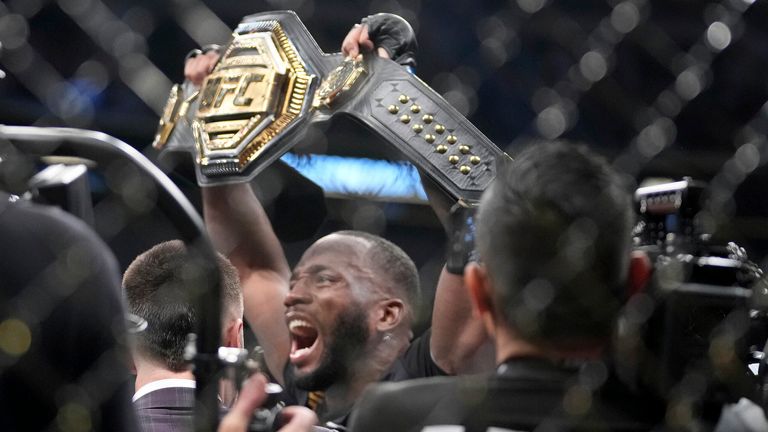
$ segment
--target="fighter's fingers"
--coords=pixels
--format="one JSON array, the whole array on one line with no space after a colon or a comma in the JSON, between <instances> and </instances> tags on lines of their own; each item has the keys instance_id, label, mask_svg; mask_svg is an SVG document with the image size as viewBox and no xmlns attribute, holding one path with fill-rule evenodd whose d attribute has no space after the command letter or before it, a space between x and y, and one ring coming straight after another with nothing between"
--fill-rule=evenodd
<instances>
[{"instance_id":1,"label":"fighter's fingers","mask_svg":"<svg viewBox=\"0 0 768 432\"><path fill-rule=\"evenodd\" d=\"M201 85L206 76L210 74L219 58L220 55L214 51L210 51L204 54L198 55L187 60L185 64L184 73L185 79L191 81L194 85L199 86Z\"/></svg>"},{"instance_id":2,"label":"fighter's fingers","mask_svg":"<svg viewBox=\"0 0 768 432\"><path fill-rule=\"evenodd\" d=\"M342 43L341 50L345 57L349 57L354 58L360 53L359 42L360 35L364 27L359 24L355 24L345 37Z\"/></svg>"},{"instance_id":3,"label":"fighter's fingers","mask_svg":"<svg viewBox=\"0 0 768 432\"><path fill-rule=\"evenodd\" d=\"M362 51L368 52L374 49L374 44L370 37L368 30L368 26L365 24L360 25L361 30L358 39L358 43Z\"/></svg>"}]
</instances>

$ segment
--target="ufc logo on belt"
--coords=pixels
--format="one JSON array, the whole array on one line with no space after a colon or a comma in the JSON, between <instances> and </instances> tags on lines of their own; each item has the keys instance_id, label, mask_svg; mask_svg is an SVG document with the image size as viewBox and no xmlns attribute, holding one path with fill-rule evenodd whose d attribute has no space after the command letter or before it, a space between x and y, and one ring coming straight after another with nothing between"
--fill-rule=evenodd
<instances>
[{"instance_id":1,"label":"ufc logo on belt","mask_svg":"<svg viewBox=\"0 0 768 432\"><path fill-rule=\"evenodd\" d=\"M220 108L228 95L235 94L231 105L242 107L249 107L253 102L253 98L246 95L251 84L264 81L264 75L259 73L247 73L241 75L223 76L210 79L205 87L200 104L200 110L203 111L210 108Z\"/></svg>"}]
</instances>

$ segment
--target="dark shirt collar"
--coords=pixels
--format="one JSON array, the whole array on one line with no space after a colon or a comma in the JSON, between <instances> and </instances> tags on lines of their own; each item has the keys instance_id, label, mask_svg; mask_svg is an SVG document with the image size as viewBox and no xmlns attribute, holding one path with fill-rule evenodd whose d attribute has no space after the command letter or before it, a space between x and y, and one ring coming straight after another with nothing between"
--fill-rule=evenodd
<instances>
[{"instance_id":1,"label":"dark shirt collar","mask_svg":"<svg viewBox=\"0 0 768 432\"><path fill-rule=\"evenodd\" d=\"M577 373L583 365L588 362L584 360L570 360L554 361L548 358L531 356L524 356L522 357L512 357L503 362L497 367L496 372L497 376L512 378L525 378L529 379L542 378L560 378Z\"/></svg>"}]
</instances>

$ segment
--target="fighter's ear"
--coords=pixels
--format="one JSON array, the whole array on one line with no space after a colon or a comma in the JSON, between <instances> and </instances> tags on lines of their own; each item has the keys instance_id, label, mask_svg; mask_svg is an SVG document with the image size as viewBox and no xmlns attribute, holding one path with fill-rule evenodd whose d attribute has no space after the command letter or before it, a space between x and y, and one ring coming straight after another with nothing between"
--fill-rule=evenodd
<instances>
[{"instance_id":1,"label":"fighter's ear","mask_svg":"<svg viewBox=\"0 0 768 432\"><path fill-rule=\"evenodd\" d=\"M388 298L390 299L381 300L377 305L376 323L375 324L377 331L384 332L390 331L397 327L402 321L405 315L405 304L401 299L395 298Z\"/></svg>"}]
</instances>

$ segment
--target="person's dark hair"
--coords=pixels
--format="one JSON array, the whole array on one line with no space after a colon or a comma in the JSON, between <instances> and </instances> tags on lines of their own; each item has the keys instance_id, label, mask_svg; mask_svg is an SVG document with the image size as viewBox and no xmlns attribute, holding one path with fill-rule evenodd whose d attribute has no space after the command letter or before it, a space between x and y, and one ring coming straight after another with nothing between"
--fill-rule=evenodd
<instances>
[{"instance_id":1,"label":"person's dark hair","mask_svg":"<svg viewBox=\"0 0 768 432\"><path fill-rule=\"evenodd\" d=\"M123 277L123 286L130 312L147 320L147 329L137 335L137 344L140 351L154 360L162 362L170 370L177 372L187 369L183 356L187 335L193 331L198 314L191 302L188 279L194 276L194 269L189 268L195 264L190 261L186 246L182 241L172 240L157 245L140 255L130 264ZM218 254L218 263L221 276L222 310L222 321L231 313L242 315L243 301L237 271L226 258Z\"/></svg>"},{"instance_id":2,"label":"person's dark hair","mask_svg":"<svg viewBox=\"0 0 768 432\"><path fill-rule=\"evenodd\" d=\"M495 182L482 199L478 215L477 242L481 259L485 263L493 287L496 306L508 324L528 340L570 345L588 341L601 340L609 336L612 322L618 310L628 267L632 225L634 217L629 191L618 174L602 159L582 146L565 142L538 142L528 148L499 172Z\"/></svg>"},{"instance_id":3,"label":"person's dark hair","mask_svg":"<svg viewBox=\"0 0 768 432\"><path fill-rule=\"evenodd\" d=\"M410 257L399 247L393 243L379 236L360 231L345 230L337 232L337 234L364 239L372 244L367 253L366 259L376 271L384 280L388 280L390 293L401 295L408 304L412 315L418 308L421 294L418 271Z\"/></svg>"}]
</instances>

